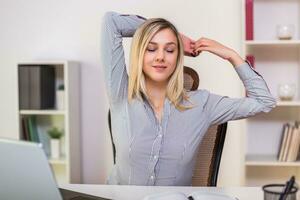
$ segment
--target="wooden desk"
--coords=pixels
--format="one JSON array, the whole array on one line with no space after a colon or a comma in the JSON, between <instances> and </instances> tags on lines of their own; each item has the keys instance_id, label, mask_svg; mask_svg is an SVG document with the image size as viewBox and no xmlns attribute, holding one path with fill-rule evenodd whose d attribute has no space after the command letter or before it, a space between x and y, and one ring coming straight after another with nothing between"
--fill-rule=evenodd
<instances>
[{"instance_id":1,"label":"wooden desk","mask_svg":"<svg viewBox=\"0 0 300 200\"><path fill-rule=\"evenodd\" d=\"M66 184L58 186L65 189L72 190L92 195L111 199L120 200L141 200L147 195L156 193L163 192L175 191L182 192L188 195L193 192L198 191L206 191L226 194L231 196L236 197L240 200L263 200L263 190L259 187L228 187L224 188L208 187L168 187L154 186L156 187L150 186L131 186L109 185L100 185L78 184Z\"/></svg>"}]
</instances>

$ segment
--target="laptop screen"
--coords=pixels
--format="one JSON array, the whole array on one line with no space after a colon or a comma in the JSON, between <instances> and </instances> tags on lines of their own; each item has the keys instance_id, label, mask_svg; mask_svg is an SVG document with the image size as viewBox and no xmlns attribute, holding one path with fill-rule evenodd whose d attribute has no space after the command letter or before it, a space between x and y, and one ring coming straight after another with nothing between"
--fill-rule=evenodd
<instances>
[{"instance_id":1,"label":"laptop screen","mask_svg":"<svg viewBox=\"0 0 300 200\"><path fill-rule=\"evenodd\" d=\"M24 200L24 199L37 200L61 200L62 198L60 194L46 156L43 150L39 144L30 142L4 139L0 139L0 189L1 199L5 199Z\"/></svg>"}]
</instances>

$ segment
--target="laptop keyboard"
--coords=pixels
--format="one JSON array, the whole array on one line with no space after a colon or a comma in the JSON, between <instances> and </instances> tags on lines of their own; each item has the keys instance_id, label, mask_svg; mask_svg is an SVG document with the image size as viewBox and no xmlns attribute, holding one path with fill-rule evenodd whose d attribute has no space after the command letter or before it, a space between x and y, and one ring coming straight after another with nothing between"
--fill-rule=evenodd
<instances>
[{"instance_id":1,"label":"laptop keyboard","mask_svg":"<svg viewBox=\"0 0 300 200\"><path fill-rule=\"evenodd\" d=\"M63 200L109 200L111 199L101 198L103 197L98 197L82 193L73 191L72 190L68 190L60 188L59 189L62 196Z\"/></svg>"}]
</instances>

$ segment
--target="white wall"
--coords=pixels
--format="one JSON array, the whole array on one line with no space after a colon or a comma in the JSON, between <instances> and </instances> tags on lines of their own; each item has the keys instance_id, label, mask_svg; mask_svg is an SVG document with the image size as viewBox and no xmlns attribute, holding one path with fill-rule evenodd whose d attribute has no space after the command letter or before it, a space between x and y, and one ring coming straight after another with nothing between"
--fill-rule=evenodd
<instances>
[{"instance_id":1,"label":"white wall","mask_svg":"<svg viewBox=\"0 0 300 200\"><path fill-rule=\"evenodd\" d=\"M105 12L111 10L123 13L133 13L148 17L164 17L175 23L180 32L197 39L203 36L214 39L241 52L241 0L179 1L167 0L163 1L143 0L113 0L109 1L99 0L17 0L0 0L0 7L0 122L0 136L16 134L17 130L17 95L16 64L20 61L42 59L66 59L80 61L82 66L82 99L81 108L82 116L83 174L85 183L103 183L112 163L112 155L106 119L108 106L102 75L103 71L100 65L99 43L101 18ZM193 67L200 73L201 83L201 88L206 88L216 93L235 97L241 95L241 84L235 72L229 63L211 54L204 53L196 58L187 58L185 64ZM243 167L243 143L241 143L243 136L240 132L239 123L234 122L229 127L220 176L220 185L237 185L242 183ZM233 166L235 174L229 168ZM127 51L129 45L127 40L126 45Z\"/></svg>"}]
</instances>

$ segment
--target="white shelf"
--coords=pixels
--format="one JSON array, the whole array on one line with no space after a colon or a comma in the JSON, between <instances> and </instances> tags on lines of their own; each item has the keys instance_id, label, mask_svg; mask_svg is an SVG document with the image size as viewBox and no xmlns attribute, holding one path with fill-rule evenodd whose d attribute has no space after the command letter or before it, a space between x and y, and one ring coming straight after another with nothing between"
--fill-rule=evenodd
<instances>
[{"instance_id":1,"label":"white shelf","mask_svg":"<svg viewBox=\"0 0 300 200\"><path fill-rule=\"evenodd\" d=\"M300 161L290 162L286 162L278 161L275 155L248 155L246 158L246 163L245 163L247 167L253 167L257 166L264 167L262 166L271 167L269 166L278 167L299 167L300 165Z\"/></svg>"},{"instance_id":2,"label":"white shelf","mask_svg":"<svg viewBox=\"0 0 300 200\"><path fill-rule=\"evenodd\" d=\"M20 114L23 115L64 115L65 113L65 111L63 110L20 110Z\"/></svg>"},{"instance_id":3,"label":"white shelf","mask_svg":"<svg viewBox=\"0 0 300 200\"><path fill-rule=\"evenodd\" d=\"M66 158L62 158L64 157L58 159L54 159L50 158L48 160L50 164L55 165L64 165L68 162L66 162Z\"/></svg>"},{"instance_id":4,"label":"white shelf","mask_svg":"<svg viewBox=\"0 0 300 200\"><path fill-rule=\"evenodd\" d=\"M299 45L300 47L300 40L247 40L243 43L245 43L245 45L250 46L272 46L277 45L275 46L286 45L296 46Z\"/></svg>"},{"instance_id":5,"label":"white shelf","mask_svg":"<svg viewBox=\"0 0 300 200\"><path fill-rule=\"evenodd\" d=\"M276 106L300 106L300 101L278 101Z\"/></svg>"}]
</instances>

